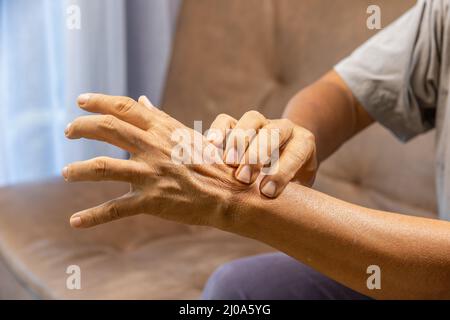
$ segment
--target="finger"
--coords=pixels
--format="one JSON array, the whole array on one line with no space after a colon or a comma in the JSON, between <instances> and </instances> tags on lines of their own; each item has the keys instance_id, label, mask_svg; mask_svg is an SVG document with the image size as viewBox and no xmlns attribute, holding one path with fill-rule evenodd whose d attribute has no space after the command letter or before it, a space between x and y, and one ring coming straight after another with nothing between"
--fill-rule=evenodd
<instances>
[{"instance_id":1,"label":"finger","mask_svg":"<svg viewBox=\"0 0 450 320\"><path fill-rule=\"evenodd\" d=\"M145 148L145 143L143 139L145 132L138 128L126 122L120 120L111 115L92 115L78 118L68 125L65 131L66 136L70 139L75 139L84 138L102 141L112 144L127 151L134 153Z\"/></svg>"},{"instance_id":2,"label":"finger","mask_svg":"<svg viewBox=\"0 0 450 320\"><path fill-rule=\"evenodd\" d=\"M153 121L154 123L164 121L166 121L173 122L171 123L180 126L184 126L180 122L170 116L160 109L153 105L150 101L146 96L141 96L138 100L138 102L146 107L151 110L152 114Z\"/></svg>"},{"instance_id":3,"label":"finger","mask_svg":"<svg viewBox=\"0 0 450 320\"><path fill-rule=\"evenodd\" d=\"M272 161L274 157L278 158L277 154L282 146L286 144L292 137L294 125L290 121L281 119L272 121L267 125L260 129L257 136L252 141L240 161L239 167L236 171L236 178L241 182L250 184L255 182L260 173L262 167L272 159Z\"/></svg>"},{"instance_id":4,"label":"finger","mask_svg":"<svg viewBox=\"0 0 450 320\"><path fill-rule=\"evenodd\" d=\"M207 134L206 139L218 147L223 147L223 141L225 140L227 132L234 127L237 122L236 119L226 114L219 114L213 122Z\"/></svg>"},{"instance_id":5,"label":"finger","mask_svg":"<svg viewBox=\"0 0 450 320\"><path fill-rule=\"evenodd\" d=\"M142 104L148 108L152 110L160 110L154 106L152 102L147 98L149 97L144 96L140 96L138 100L138 102Z\"/></svg>"},{"instance_id":6,"label":"finger","mask_svg":"<svg viewBox=\"0 0 450 320\"><path fill-rule=\"evenodd\" d=\"M140 184L146 175L143 164L130 160L123 160L105 157L99 157L90 160L72 163L63 169L63 176L66 181L119 181L128 182L134 184Z\"/></svg>"},{"instance_id":7,"label":"finger","mask_svg":"<svg viewBox=\"0 0 450 320\"><path fill-rule=\"evenodd\" d=\"M259 129L266 125L268 122L263 115L256 111L249 111L244 114L239 121L238 121L229 135L225 148L224 159L227 164L234 166L238 166L240 158L242 157L250 143L256 135Z\"/></svg>"},{"instance_id":8,"label":"finger","mask_svg":"<svg viewBox=\"0 0 450 320\"><path fill-rule=\"evenodd\" d=\"M107 202L99 206L82 211L75 214L70 218L70 223L73 228L87 228L102 224L137 214L143 213L141 202L139 198L131 193Z\"/></svg>"},{"instance_id":9,"label":"finger","mask_svg":"<svg viewBox=\"0 0 450 320\"><path fill-rule=\"evenodd\" d=\"M294 177L299 170L303 170L305 163L309 161L314 154L315 150L314 142L312 140L300 138L298 139L292 140L287 143L282 151L278 161L271 166L270 171L261 181L260 186L261 193L270 198L278 197L287 185Z\"/></svg>"},{"instance_id":10,"label":"finger","mask_svg":"<svg viewBox=\"0 0 450 320\"><path fill-rule=\"evenodd\" d=\"M78 101L79 106L84 110L95 113L107 114L112 115L122 120L140 128L146 130L150 128L153 119L151 110L143 105L128 97L116 96L112 96L100 94L89 93L87 94L83 94L79 96Z\"/></svg>"}]
</instances>

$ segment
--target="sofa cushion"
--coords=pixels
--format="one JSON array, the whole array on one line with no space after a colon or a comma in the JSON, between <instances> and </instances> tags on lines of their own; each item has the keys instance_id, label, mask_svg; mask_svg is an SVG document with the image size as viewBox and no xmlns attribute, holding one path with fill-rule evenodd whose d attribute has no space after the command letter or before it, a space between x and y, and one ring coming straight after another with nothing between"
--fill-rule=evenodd
<instances>
[{"instance_id":1,"label":"sofa cushion","mask_svg":"<svg viewBox=\"0 0 450 320\"><path fill-rule=\"evenodd\" d=\"M9 273L22 284L31 295L38 298L129 299L194 299L198 297L206 280L216 267L225 262L239 257L270 251L268 247L251 240L213 229L197 227L194 232L190 227L166 221L146 215L132 217L86 230L74 230L69 226L68 219L72 213L103 202L128 191L128 185L108 183L86 183L68 184L59 180L43 183L11 187L0 189L0 256ZM67 269L71 264L81 267L81 290L70 290L66 287ZM19 298L23 296L23 290L15 289L8 298ZM9 276L0 269L0 277Z\"/></svg>"},{"instance_id":2,"label":"sofa cushion","mask_svg":"<svg viewBox=\"0 0 450 320\"><path fill-rule=\"evenodd\" d=\"M378 30L369 30L366 25L367 9L370 5L377 5L381 8L382 26L385 26L414 4L414 0L216 0L184 0L180 14L172 58L162 106L167 112L187 125L192 126L195 120L202 120L207 127L220 112L225 112L235 117L239 117L250 108L256 108L268 117L279 117L287 102L298 90L316 80L365 40L375 34Z\"/></svg>"},{"instance_id":3,"label":"sofa cushion","mask_svg":"<svg viewBox=\"0 0 450 320\"><path fill-rule=\"evenodd\" d=\"M405 145L398 141L386 130L378 125L374 125L357 136L325 162L320 167L314 188L333 196L353 203L376 209L432 218L437 218L437 208L434 169L434 142L435 132L433 131L418 137Z\"/></svg>"}]
</instances>

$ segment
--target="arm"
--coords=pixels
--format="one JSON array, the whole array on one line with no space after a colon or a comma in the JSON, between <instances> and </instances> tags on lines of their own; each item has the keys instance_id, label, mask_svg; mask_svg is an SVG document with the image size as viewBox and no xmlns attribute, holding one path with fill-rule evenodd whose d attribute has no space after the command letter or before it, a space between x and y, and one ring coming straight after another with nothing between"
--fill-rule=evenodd
<instances>
[{"instance_id":1,"label":"arm","mask_svg":"<svg viewBox=\"0 0 450 320\"><path fill-rule=\"evenodd\" d=\"M101 114L77 118L66 128L66 136L70 139L86 138L104 141L127 150L132 155L128 161L104 157L70 164L62 171L66 181L101 181L106 180L128 182L132 186L128 194L98 206L74 214L70 221L74 228L86 228L129 216L144 213L187 224L210 226L259 240L287 253L353 289L376 298L450 298L450 223L367 209L338 200L297 184L290 183L278 199L269 199L260 195L257 184L249 186L242 184L233 177L235 170L226 164L209 162L202 164L176 163L173 152L178 144L173 134L178 132L191 139L185 146L191 150L193 156L202 156L196 152L209 155L219 150L200 135L154 107L143 98L136 102L128 98L92 94L87 98L80 99L79 104L84 110ZM380 266L382 274L382 290L370 291L366 288L367 267L374 264ZM201 144L195 146L197 139Z\"/></svg>"},{"instance_id":2,"label":"arm","mask_svg":"<svg viewBox=\"0 0 450 320\"><path fill-rule=\"evenodd\" d=\"M332 70L315 83L297 93L290 101L285 109L283 117L287 118L297 125L305 128L312 132L315 137L317 152L317 157L319 162L324 160L341 146L345 142L357 133L371 124L373 120L370 116L355 98L346 84L336 72Z\"/></svg>"},{"instance_id":3,"label":"arm","mask_svg":"<svg viewBox=\"0 0 450 320\"><path fill-rule=\"evenodd\" d=\"M239 194L236 199L238 204L218 225L222 229L264 242L311 266L315 269L357 291L378 299L450 299L450 223L446 222L368 209L336 199L298 184L290 183L282 194L276 199L268 200L260 196L255 188L244 194ZM381 290L368 290L366 283L367 277L366 270L369 265L378 265L381 269ZM229 217L235 217L230 223Z\"/></svg>"}]
</instances>

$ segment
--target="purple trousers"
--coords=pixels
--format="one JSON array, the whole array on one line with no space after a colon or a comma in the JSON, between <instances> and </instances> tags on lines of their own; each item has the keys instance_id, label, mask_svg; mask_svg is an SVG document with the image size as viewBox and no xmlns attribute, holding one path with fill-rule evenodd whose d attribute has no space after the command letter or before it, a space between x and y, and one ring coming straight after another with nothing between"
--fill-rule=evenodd
<instances>
[{"instance_id":1,"label":"purple trousers","mask_svg":"<svg viewBox=\"0 0 450 320\"><path fill-rule=\"evenodd\" d=\"M351 300L366 300L370 298L344 286L290 257L281 253L273 253L239 259L223 265L216 270L207 282L202 295L202 299L211 300L323 300L328 299Z\"/></svg>"}]
</instances>

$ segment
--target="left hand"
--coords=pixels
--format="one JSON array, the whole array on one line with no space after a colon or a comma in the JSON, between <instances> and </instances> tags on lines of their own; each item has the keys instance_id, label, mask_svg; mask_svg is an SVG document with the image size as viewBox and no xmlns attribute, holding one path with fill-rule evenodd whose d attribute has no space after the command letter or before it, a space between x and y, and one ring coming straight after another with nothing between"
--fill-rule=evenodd
<instances>
[{"instance_id":1,"label":"left hand","mask_svg":"<svg viewBox=\"0 0 450 320\"><path fill-rule=\"evenodd\" d=\"M190 129L153 106L145 97L141 97L138 102L126 97L116 97L98 94L81 95L78 102L83 110L101 114L79 117L66 128L66 135L70 140L83 138L99 140L115 145L129 152L131 156L130 160L115 159L104 157L73 163L63 169L63 176L68 181L96 181L107 180L128 182L132 185L129 193L99 206L76 213L70 219L72 227L81 228L90 227L132 215L144 213L187 224L212 226L219 228L227 228L236 220L236 214L229 214L238 203L234 196L243 193L243 185L234 179L232 173L233 169L222 163L195 164L195 162L181 163L174 161L173 152L179 144L172 137L173 132L182 132L190 138L188 145L192 157L204 157L205 149L214 152L219 150L204 138L202 134Z\"/></svg>"}]
</instances>

